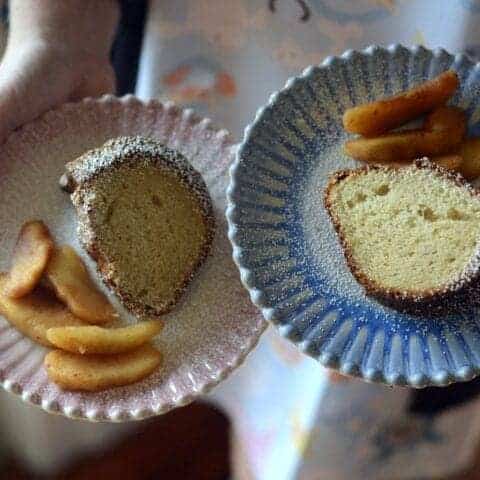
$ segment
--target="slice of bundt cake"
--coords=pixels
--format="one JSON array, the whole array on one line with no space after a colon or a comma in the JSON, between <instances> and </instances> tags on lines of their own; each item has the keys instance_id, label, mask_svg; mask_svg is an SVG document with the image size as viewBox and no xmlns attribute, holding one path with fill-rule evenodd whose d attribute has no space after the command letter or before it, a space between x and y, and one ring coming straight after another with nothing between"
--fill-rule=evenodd
<instances>
[{"instance_id":1,"label":"slice of bundt cake","mask_svg":"<svg viewBox=\"0 0 480 480\"><path fill-rule=\"evenodd\" d=\"M214 215L207 188L201 176L179 152L171 150L154 140L138 137L121 137L109 141L100 148L88 152L66 166L66 174L62 177L61 184L69 192L78 216L78 232L82 244L97 264L105 283L113 289L127 309L140 316L160 315L172 309L210 251L214 235Z\"/></svg>"},{"instance_id":2,"label":"slice of bundt cake","mask_svg":"<svg viewBox=\"0 0 480 480\"><path fill-rule=\"evenodd\" d=\"M414 313L440 312L453 305L455 300L464 301L466 293L471 294L479 277L480 263L479 245L480 235L480 193L459 177L423 159L408 167L397 169L382 167L369 167L338 172L331 178L325 194L325 204L340 238L348 265L356 278L364 287L367 293L396 308Z\"/></svg>"}]
</instances>

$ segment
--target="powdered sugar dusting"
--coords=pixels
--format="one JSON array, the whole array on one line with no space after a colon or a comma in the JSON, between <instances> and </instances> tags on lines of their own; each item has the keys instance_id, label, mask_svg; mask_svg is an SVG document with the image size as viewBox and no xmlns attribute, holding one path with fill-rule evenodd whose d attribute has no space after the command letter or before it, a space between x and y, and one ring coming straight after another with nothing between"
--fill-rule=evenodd
<instances>
[{"instance_id":1,"label":"powdered sugar dusting","mask_svg":"<svg viewBox=\"0 0 480 480\"><path fill-rule=\"evenodd\" d=\"M330 150L322 152L322 156L317 163L316 167L311 173L311 180L305 184L300 204L303 209L302 214L304 225L305 240L308 248L308 253L313 261L327 276L328 283L337 295L348 295L352 300L365 301L363 290L354 279L345 262L340 244L323 202L325 188L330 175L342 168L353 168L358 167L358 163L344 156L340 147L337 143Z\"/></svg>"},{"instance_id":2,"label":"powdered sugar dusting","mask_svg":"<svg viewBox=\"0 0 480 480\"><path fill-rule=\"evenodd\" d=\"M207 391L228 375L255 345L266 324L251 303L238 277L238 272L231 258L231 248L227 238L224 215L227 168L233 153L231 141L207 123L192 115L183 116L183 111L173 106L166 107L157 102L150 102L146 105L132 98L124 100L107 97L100 100L89 100L53 111L13 135L2 150L0 162L0 212L2 224L0 267L4 271L9 265L9 255L22 222L32 218L39 218L45 221L58 243L69 243L81 254L101 289L107 291L95 272L95 265L81 248L76 233L76 217L68 195L60 190L58 182L67 162L115 137L134 134L154 137L171 148L175 144L205 179L212 200L217 227L211 255L199 272L176 310L165 317L166 327L155 342L164 355L164 365L144 381L129 386L92 394L63 391L49 381L38 357L46 351L26 338L27 349L12 349L12 344L0 342L0 380L5 387L49 411L92 420L122 420L142 418L163 412L192 400L198 395ZM0 317L1 340L15 338L17 331ZM108 292L111 300L122 313L122 322L134 321L119 305L115 298Z\"/></svg>"},{"instance_id":3,"label":"powdered sugar dusting","mask_svg":"<svg viewBox=\"0 0 480 480\"><path fill-rule=\"evenodd\" d=\"M478 260L479 252L478 247L473 250L463 252L467 257L461 256L465 263L459 269L455 270L450 278L437 286L427 290L420 290L416 289L415 283L411 283L410 288L405 290L390 289L375 285L371 282L366 287L370 292L372 296L382 298L390 304L396 304L400 309L429 315L449 311L454 312L465 309L466 301L465 293L468 288L468 300L475 300L473 285L479 274L479 264ZM471 200L479 207L480 197L479 193L457 173L446 170L432 162L427 158L417 159L412 165L399 170L383 167L365 166L361 168L344 170L333 177L337 183L345 181L351 176L364 175L383 170L393 182L396 176L409 177L421 175L426 182L428 177L435 176L437 181L441 182L446 190L451 189L453 184L459 189L457 193L460 195L460 189L472 196ZM339 235L342 236L342 228L339 218L331 222L336 225ZM344 252L348 257L350 248L344 239ZM351 268L359 270L355 265L355 258L350 259ZM336 217L335 209L329 213Z\"/></svg>"},{"instance_id":4,"label":"powdered sugar dusting","mask_svg":"<svg viewBox=\"0 0 480 480\"><path fill-rule=\"evenodd\" d=\"M371 381L414 386L445 385L454 381L470 379L480 372L479 356L480 334L476 308L458 311L451 315L428 317L410 316L388 308L367 297L348 269L339 241L323 204L326 183L333 172L361 166L343 156L342 145L346 138L342 125L342 113L350 106L404 90L432 75L461 65L461 86L451 103L472 105L478 103L472 87L479 84L478 69L462 56L454 57L440 49L433 52L422 47L407 48L395 44L387 48L373 46L361 52L349 51L340 57L330 57L318 67L308 67L300 77L289 79L284 89L271 95L268 105L259 110L253 123L247 127L237 160L231 170L232 178L229 189L229 235L234 247L234 255L252 299L280 332L324 365ZM280 272L275 281L264 273L275 257L266 254L271 246L285 246L287 256L297 261L295 269ZM273 178L282 180L287 187L286 191L274 192L271 184L256 174L263 169ZM283 200L284 206L264 202L257 191ZM284 215L281 220L264 222L266 209ZM471 116L469 126L472 134L477 134L478 124Z\"/></svg>"},{"instance_id":5,"label":"powdered sugar dusting","mask_svg":"<svg viewBox=\"0 0 480 480\"><path fill-rule=\"evenodd\" d=\"M302 188L300 205L305 238L309 260L316 268L316 273L325 280L324 286L332 297L340 297L346 299L354 304L362 304L374 307L376 312L393 322L398 321L398 312L378 302L373 298L366 295L364 289L356 280L352 274L346 262L341 244L332 222L324 205L324 195L325 189L331 175L339 170L359 168L363 165L346 156L343 152L343 142L348 136L342 132L334 143L329 148L324 150L309 175L309 179ZM478 275L480 268L480 247L474 254L460 275L442 289L446 292L455 291ZM418 160L418 165L431 165L428 159ZM462 176L451 174L451 178L463 182ZM474 188L467 184L466 188L470 190L472 194L479 194ZM462 302L456 304L452 303L452 307L458 310L462 306Z\"/></svg>"},{"instance_id":6,"label":"powdered sugar dusting","mask_svg":"<svg viewBox=\"0 0 480 480\"><path fill-rule=\"evenodd\" d=\"M322 151L321 156L309 175L309 179L302 188L300 205L303 222L303 228L309 259L316 268L317 274L325 279L325 286L330 296L346 298L352 303L371 305L383 315L394 317L397 313L366 295L361 285L356 281L347 265L340 242L324 204L324 192L330 176L338 170L355 168L359 168L361 164L343 154L343 144L347 134L339 133L338 139L327 149Z\"/></svg>"},{"instance_id":7,"label":"powdered sugar dusting","mask_svg":"<svg viewBox=\"0 0 480 480\"><path fill-rule=\"evenodd\" d=\"M66 166L66 185L68 190L74 190L71 197L77 210L78 222L78 236L83 246L99 263L108 264L109 260L103 250L101 237L96 238L98 222L103 218L108 204L96 192L95 180L101 182L116 176L116 169L124 167L140 170L153 167L171 172L188 190L190 195L195 197L195 202L201 211L206 231L202 248L186 282L176 292L177 297L182 294L209 253L215 230L215 222L210 195L202 177L179 151L170 149L161 143L150 138L137 136L133 137L118 137L107 142L99 149L93 149ZM140 315L161 314L171 310L171 305L150 305L124 294L120 283L112 281L111 285L116 291L123 304L132 312ZM104 276L105 283L109 285L108 269L98 272Z\"/></svg>"}]
</instances>

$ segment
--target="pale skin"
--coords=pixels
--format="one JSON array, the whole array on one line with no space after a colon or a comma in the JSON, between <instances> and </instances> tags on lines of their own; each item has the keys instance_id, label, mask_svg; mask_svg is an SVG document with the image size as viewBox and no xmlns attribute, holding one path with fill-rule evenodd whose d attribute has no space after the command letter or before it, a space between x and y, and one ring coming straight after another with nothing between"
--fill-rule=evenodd
<instances>
[{"instance_id":1,"label":"pale skin","mask_svg":"<svg viewBox=\"0 0 480 480\"><path fill-rule=\"evenodd\" d=\"M10 26L6 52L0 64L0 142L4 141L11 131L47 111L67 101L74 101L89 96L98 96L102 94L114 92L115 86L114 75L109 59L109 54L119 17L119 8L117 0L11 0L9 4L10 12Z\"/></svg>"}]
</instances>

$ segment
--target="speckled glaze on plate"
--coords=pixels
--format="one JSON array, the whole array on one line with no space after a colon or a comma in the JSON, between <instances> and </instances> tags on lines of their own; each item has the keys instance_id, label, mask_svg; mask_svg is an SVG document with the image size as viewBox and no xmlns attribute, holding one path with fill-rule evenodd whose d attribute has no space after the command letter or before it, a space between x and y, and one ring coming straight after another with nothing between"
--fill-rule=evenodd
<instances>
[{"instance_id":1,"label":"speckled glaze on plate","mask_svg":"<svg viewBox=\"0 0 480 480\"><path fill-rule=\"evenodd\" d=\"M95 266L78 244L76 233L76 217L68 195L60 190L58 182L66 163L91 148L101 146L107 139L121 135L141 135L153 137L182 152L202 175L209 189L216 215L217 229L211 254L175 310L164 317L166 326L155 342L164 355L164 365L146 379L133 385L95 393L66 392L49 382L42 364L46 349L24 337L0 316L0 383L6 390L18 395L25 401L39 406L49 412L61 414L71 418L95 421L117 421L136 420L160 414L191 401L196 397L207 392L239 365L258 340L265 327L266 323L250 301L238 278L238 272L232 260L224 212L226 204L225 191L228 181L228 169L234 156L234 147L228 132L214 128L209 120L199 118L190 111L156 101L144 103L131 96L120 98L106 96L99 99L88 99L79 103L64 105L12 134L0 151L0 216L2 227L0 239L0 269L8 269L12 247L22 223L28 219L37 218L44 220L59 244L69 243L81 253L91 271L95 272ZM111 300L122 313L122 319L127 323L134 321L110 294ZM103 291L99 275L94 275Z\"/></svg>"},{"instance_id":2,"label":"speckled glaze on plate","mask_svg":"<svg viewBox=\"0 0 480 480\"><path fill-rule=\"evenodd\" d=\"M362 51L348 51L339 57L329 57L320 66L310 66L298 77L289 79L284 89L272 95L267 105L259 110L252 124L246 128L244 138L230 172L231 180L227 193L229 236L234 248L234 259L240 271L242 282L265 317L304 352L316 358L321 364L370 381L419 387L469 380L480 373L480 312L469 311L435 319L409 316L385 307L365 295L347 267L336 235L323 205L323 193L329 175L338 170L360 165L343 154L342 146L348 135L343 131L341 119L346 108L400 91L451 68L458 73L461 85L451 102L465 109L469 119L469 134L480 135L480 67L463 55L452 55L441 49L432 51L421 47L408 48L395 44L387 48L372 46Z\"/></svg>"}]
</instances>

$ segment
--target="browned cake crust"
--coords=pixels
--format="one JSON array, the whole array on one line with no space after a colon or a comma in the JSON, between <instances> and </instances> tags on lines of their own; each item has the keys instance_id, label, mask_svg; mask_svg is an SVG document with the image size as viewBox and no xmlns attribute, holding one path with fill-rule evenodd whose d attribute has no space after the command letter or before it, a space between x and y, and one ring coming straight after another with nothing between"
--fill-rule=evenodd
<instances>
[{"instance_id":1,"label":"browned cake crust","mask_svg":"<svg viewBox=\"0 0 480 480\"><path fill-rule=\"evenodd\" d=\"M210 253L215 233L215 221L211 199L206 185L202 177L179 152L168 148L156 140L142 137L118 137L107 142L100 148L89 151L66 165L66 171L59 182L62 189L70 193L72 202L76 209L78 218L78 233L81 244L96 263L99 272L105 284L113 290L127 309L136 315L143 317L160 316L172 310L195 275ZM92 211L86 200L95 181L107 170L112 170L125 165L130 165L139 168L154 165L164 170L166 169L175 174L197 199L207 231L204 247L192 268L184 273L183 281L175 293L175 299L161 308L148 305L122 290L118 285L110 264L100 246L94 226Z\"/></svg>"},{"instance_id":2,"label":"browned cake crust","mask_svg":"<svg viewBox=\"0 0 480 480\"><path fill-rule=\"evenodd\" d=\"M382 303L398 310L416 315L441 315L455 311L462 310L473 304L478 305L480 296L478 283L480 279L480 252L478 248L463 271L452 281L435 289L417 290L413 284L410 290L401 290L383 287L367 276L355 261L348 241L345 236L339 219L336 217L332 203L331 194L334 187L339 183L349 177L361 175L372 170L397 170L393 167L369 165L358 169L338 171L332 175L324 193L324 204L335 228L341 243L346 261L352 273L356 279L364 288L367 294L375 298ZM429 170L434 174L442 177L465 189L473 196L480 198L480 191L477 190L459 174L445 169L424 158L414 162L415 168Z\"/></svg>"}]
</instances>

